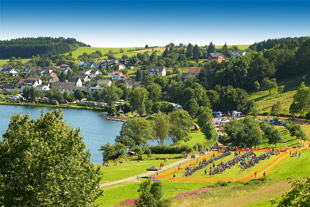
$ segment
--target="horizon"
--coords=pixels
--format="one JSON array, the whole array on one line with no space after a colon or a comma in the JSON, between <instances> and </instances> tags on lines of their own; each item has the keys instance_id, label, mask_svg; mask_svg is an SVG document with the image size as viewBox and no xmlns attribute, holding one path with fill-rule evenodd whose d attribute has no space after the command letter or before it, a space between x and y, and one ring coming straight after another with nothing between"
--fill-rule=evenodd
<instances>
[{"instance_id":1,"label":"horizon","mask_svg":"<svg viewBox=\"0 0 310 207\"><path fill-rule=\"evenodd\" d=\"M249 45L261 41L275 38L309 36L310 28L305 26L310 20L310 1L274 0L269 1L263 0L246 1L242 0L224 1L218 2L197 0L193 1L183 0L150 0L146 1L138 0L101 0L47 0L42 2L38 0L23 1L19 0L0 0L0 26L2 30L0 34L0 40L6 40L25 37L49 36L54 37L72 37L93 47L119 48L152 46L164 46L172 42L177 45L181 43L186 44L191 43L203 46L212 42L216 45L224 45L225 41L229 45Z\"/></svg>"}]
</instances>

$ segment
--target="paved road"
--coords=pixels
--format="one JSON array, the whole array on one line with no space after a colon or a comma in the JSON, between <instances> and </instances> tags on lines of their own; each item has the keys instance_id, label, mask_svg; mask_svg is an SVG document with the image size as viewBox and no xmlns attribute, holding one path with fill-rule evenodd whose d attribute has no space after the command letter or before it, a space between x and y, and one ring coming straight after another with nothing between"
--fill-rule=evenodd
<instances>
[{"instance_id":1,"label":"paved road","mask_svg":"<svg viewBox=\"0 0 310 207\"><path fill-rule=\"evenodd\" d=\"M153 171L149 171L149 172L144 173L134 176L123 179L110 182L102 184L100 184L100 187L104 187L116 184L127 182L134 181L141 177L151 176L152 175L157 173ZM183 159L169 164L161 168L161 171L158 172L160 172L164 170L178 166L183 163L187 161L191 160L191 158L186 158L188 159ZM196 156L197 159L200 156Z\"/></svg>"}]
</instances>

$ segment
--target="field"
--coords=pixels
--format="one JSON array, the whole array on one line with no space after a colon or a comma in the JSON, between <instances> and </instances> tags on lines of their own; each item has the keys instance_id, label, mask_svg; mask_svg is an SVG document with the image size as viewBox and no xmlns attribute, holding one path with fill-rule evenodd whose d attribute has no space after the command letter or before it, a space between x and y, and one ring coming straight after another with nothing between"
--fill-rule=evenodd
<instances>
[{"instance_id":1,"label":"field","mask_svg":"<svg viewBox=\"0 0 310 207\"><path fill-rule=\"evenodd\" d=\"M288 157L274 168L266 177L266 179L251 180L247 182L226 183L220 182L185 182L161 181L163 185L164 197L171 206L197 206L198 204L201 206L249 206L273 206L270 201L271 199L275 199L280 196L284 192L290 189L288 178L304 177L309 176L310 170L310 150L302 150L300 159ZM106 195L98 199L96 203L102 206L113 206L127 199L133 199L138 197L137 189L141 180L138 181L111 186L104 188ZM208 192L199 193L198 189L206 188ZM238 176L238 172L233 172L229 173L227 170L226 174ZM179 194L186 191L188 193ZM255 170L253 167L251 170Z\"/></svg>"},{"instance_id":2,"label":"field","mask_svg":"<svg viewBox=\"0 0 310 207\"><path fill-rule=\"evenodd\" d=\"M0 59L0 65L8 64L6 63L10 60L8 59ZM23 64L24 63L25 63L31 60L32 59L23 59L21 60Z\"/></svg>"},{"instance_id":3,"label":"field","mask_svg":"<svg viewBox=\"0 0 310 207\"><path fill-rule=\"evenodd\" d=\"M121 48L108 48L90 47L79 47L78 49L72 52L72 56L73 58L77 58L85 52L89 54L98 50L101 51L101 52L103 55L108 53L111 49L114 53L116 54L114 54L115 58L120 58L124 55L126 55L129 57L137 54L138 53L142 53L147 52L150 54L154 51L158 51L157 55L158 54L160 54L163 52L164 48L162 47L151 48L147 49L139 47L135 48L122 48L124 51L123 53L119 53ZM107 57L105 55L104 57L100 59L107 59Z\"/></svg>"},{"instance_id":4,"label":"field","mask_svg":"<svg viewBox=\"0 0 310 207\"><path fill-rule=\"evenodd\" d=\"M250 45L227 45L228 47L229 48L233 46L237 46L239 50L244 50L248 49ZM224 46L222 45L216 45L216 47L215 45L216 49L220 49Z\"/></svg>"},{"instance_id":5,"label":"field","mask_svg":"<svg viewBox=\"0 0 310 207\"><path fill-rule=\"evenodd\" d=\"M181 154L172 154L170 155L153 155L152 159L155 159L153 160L131 161L125 162L122 164L113 165L108 167L101 167L101 169L103 173L103 179L100 183L105 183L113 181L122 179L140 174L147 172L146 169L151 167L153 166L160 167L160 163L167 164L169 164L177 161L183 158ZM168 162L164 162L164 158L168 158ZM144 158L146 159L146 155Z\"/></svg>"}]
</instances>

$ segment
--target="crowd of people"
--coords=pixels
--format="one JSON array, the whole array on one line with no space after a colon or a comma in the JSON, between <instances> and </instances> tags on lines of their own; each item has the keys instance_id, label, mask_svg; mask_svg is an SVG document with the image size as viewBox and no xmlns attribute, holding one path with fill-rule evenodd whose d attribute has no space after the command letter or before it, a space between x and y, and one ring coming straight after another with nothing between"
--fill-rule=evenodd
<instances>
[{"instance_id":1,"label":"crowd of people","mask_svg":"<svg viewBox=\"0 0 310 207\"><path fill-rule=\"evenodd\" d=\"M220 155L216 156L215 155L214 153L211 158L208 160L205 159L198 163L198 166L195 166L195 165L192 167L190 166L185 169L186 170L184 176L186 177L190 176L198 170L202 169L212 163L214 168L215 166L214 162L218 160L223 158L224 157L231 155L231 152L227 150Z\"/></svg>"},{"instance_id":2,"label":"crowd of people","mask_svg":"<svg viewBox=\"0 0 310 207\"><path fill-rule=\"evenodd\" d=\"M274 152L273 151L269 151L266 153L262 154L258 156L257 157L255 153L254 153L250 156L246 156L247 160L243 159L240 164L241 164L241 169L246 169L252 167L256 164L258 164L260 160L265 160L266 158L269 159L271 155L274 155Z\"/></svg>"}]
</instances>

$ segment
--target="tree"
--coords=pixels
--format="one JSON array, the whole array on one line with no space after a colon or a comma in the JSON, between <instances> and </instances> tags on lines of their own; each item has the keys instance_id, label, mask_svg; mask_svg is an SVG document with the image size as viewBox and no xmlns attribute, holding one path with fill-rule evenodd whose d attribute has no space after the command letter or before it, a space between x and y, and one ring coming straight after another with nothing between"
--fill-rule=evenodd
<instances>
[{"instance_id":1,"label":"tree","mask_svg":"<svg viewBox=\"0 0 310 207\"><path fill-rule=\"evenodd\" d=\"M41 93L34 87L29 88L27 85L25 89L24 89L23 93L24 99L25 97L28 101L33 102L34 102L39 98L41 98L45 96Z\"/></svg>"},{"instance_id":2,"label":"tree","mask_svg":"<svg viewBox=\"0 0 310 207\"><path fill-rule=\"evenodd\" d=\"M241 120L234 120L230 122L225 125L224 130L227 135L225 139L229 145L237 147L252 146L256 146L260 144L262 140L262 134L260 130L260 126L258 121L253 119L254 118L246 117L245 119Z\"/></svg>"},{"instance_id":3,"label":"tree","mask_svg":"<svg viewBox=\"0 0 310 207\"><path fill-rule=\"evenodd\" d=\"M3 134L3 141L0 141L0 206L92 206L94 201L103 194L98 185L102 178L99 168L90 163L90 155L89 151L84 151L86 146L80 133L80 129L73 129L66 124L63 120L63 115L61 111L55 109L54 113L50 111L45 114L42 112L40 117L35 120L31 120L29 114L23 115L13 115L7 131Z\"/></svg>"},{"instance_id":4,"label":"tree","mask_svg":"<svg viewBox=\"0 0 310 207\"><path fill-rule=\"evenodd\" d=\"M185 105L184 108L188 111L190 115L196 115L199 109L199 106L196 99L195 98L191 98Z\"/></svg>"},{"instance_id":5,"label":"tree","mask_svg":"<svg viewBox=\"0 0 310 207\"><path fill-rule=\"evenodd\" d=\"M145 105L148 95L148 93L146 89L144 88L136 88L131 92L130 97L130 102L133 113L136 110L141 117L146 112Z\"/></svg>"},{"instance_id":6,"label":"tree","mask_svg":"<svg viewBox=\"0 0 310 207\"><path fill-rule=\"evenodd\" d=\"M301 85L297 91L293 98L293 102L290 108L290 112L293 113L299 113L302 115L310 111L310 87L305 86L304 82L302 82Z\"/></svg>"},{"instance_id":7,"label":"tree","mask_svg":"<svg viewBox=\"0 0 310 207\"><path fill-rule=\"evenodd\" d=\"M262 81L262 88L265 90L269 90L269 94L271 95L272 89L279 87L277 85L276 79L274 78L270 80L268 79L270 78L264 78Z\"/></svg>"},{"instance_id":8,"label":"tree","mask_svg":"<svg viewBox=\"0 0 310 207\"><path fill-rule=\"evenodd\" d=\"M158 139L157 140L160 145L163 145L166 139L168 138L170 126L169 116L161 113L157 114L155 119L153 123L154 139Z\"/></svg>"},{"instance_id":9,"label":"tree","mask_svg":"<svg viewBox=\"0 0 310 207\"><path fill-rule=\"evenodd\" d=\"M139 68L136 73L135 81L142 81L143 79L143 74L141 70Z\"/></svg>"},{"instance_id":10,"label":"tree","mask_svg":"<svg viewBox=\"0 0 310 207\"><path fill-rule=\"evenodd\" d=\"M63 95L64 100L68 101L69 102L73 102L74 101L74 97L72 96L73 95L68 92L66 90Z\"/></svg>"},{"instance_id":11,"label":"tree","mask_svg":"<svg viewBox=\"0 0 310 207\"><path fill-rule=\"evenodd\" d=\"M78 89L79 90L75 90L74 93L74 95L75 99L80 100L82 100L84 97L84 95L82 91Z\"/></svg>"},{"instance_id":12,"label":"tree","mask_svg":"<svg viewBox=\"0 0 310 207\"><path fill-rule=\"evenodd\" d=\"M210 121L213 117L212 110L208 108L208 109L201 113L198 118L198 122L199 122L201 126L206 126Z\"/></svg>"},{"instance_id":13,"label":"tree","mask_svg":"<svg viewBox=\"0 0 310 207\"><path fill-rule=\"evenodd\" d=\"M271 114L279 115L281 111L281 107L282 109L281 104L278 100L278 102L272 106L271 110Z\"/></svg>"},{"instance_id":14,"label":"tree","mask_svg":"<svg viewBox=\"0 0 310 207\"><path fill-rule=\"evenodd\" d=\"M119 51L121 53L123 53L124 51L121 47Z\"/></svg>"},{"instance_id":15,"label":"tree","mask_svg":"<svg viewBox=\"0 0 310 207\"><path fill-rule=\"evenodd\" d=\"M122 128L120 134L121 137L126 137L124 138L129 139L133 140L128 142L134 143L134 146L142 146L146 144L148 139L152 139L152 130L150 121L146 120L142 118L134 118L130 120L129 120L122 125ZM127 146L129 145L128 144L127 140L126 142L120 142L123 144ZM129 147L133 147L131 146L129 146Z\"/></svg>"},{"instance_id":16,"label":"tree","mask_svg":"<svg viewBox=\"0 0 310 207\"><path fill-rule=\"evenodd\" d=\"M152 180L150 178L139 185L139 187L138 192L140 193L139 200L135 202L135 206L138 207L158 207L162 206L162 202L161 199L163 195L161 182L152 182Z\"/></svg>"},{"instance_id":17,"label":"tree","mask_svg":"<svg viewBox=\"0 0 310 207\"><path fill-rule=\"evenodd\" d=\"M280 201L277 206L280 207L305 207L310 205L310 196L309 198L310 190L310 179L309 177L307 178L300 178L296 180L292 183L292 189L288 192L282 195L282 197Z\"/></svg>"},{"instance_id":18,"label":"tree","mask_svg":"<svg viewBox=\"0 0 310 207\"><path fill-rule=\"evenodd\" d=\"M193 45L189 43L186 50L186 56L188 59L192 58L193 54Z\"/></svg>"},{"instance_id":19,"label":"tree","mask_svg":"<svg viewBox=\"0 0 310 207\"><path fill-rule=\"evenodd\" d=\"M64 72L61 72L60 77L59 75L59 80L60 82L64 82L66 80L66 76Z\"/></svg>"},{"instance_id":20,"label":"tree","mask_svg":"<svg viewBox=\"0 0 310 207\"><path fill-rule=\"evenodd\" d=\"M160 85L154 83L154 84L148 86L149 98L150 99L154 102L160 101L160 100L162 96L162 90Z\"/></svg>"},{"instance_id":21,"label":"tree","mask_svg":"<svg viewBox=\"0 0 310 207\"><path fill-rule=\"evenodd\" d=\"M215 46L211 41L210 43L207 50L207 54L210 55L210 53L214 53L216 50Z\"/></svg>"},{"instance_id":22,"label":"tree","mask_svg":"<svg viewBox=\"0 0 310 207\"><path fill-rule=\"evenodd\" d=\"M170 118L170 127L169 134L174 144L178 143L177 142L177 141L182 140L188 136L188 132L190 128L192 125L192 121L190 116L187 111L183 110L175 110L169 114Z\"/></svg>"},{"instance_id":23,"label":"tree","mask_svg":"<svg viewBox=\"0 0 310 207\"><path fill-rule=\"evenodd\" d=\"M109 160L113 160L121 157L125 157L127 152L126 147L126 146L121 143L117 142L111 145L109 143L101 146L102 147L98 150L102 151L103 157L103 162L105 162Z\"/></svg>"},{"instance_id":24,"label":"tree","mask_svg":"<svg viewBox=\"0 0 310 207\"><path fill-rule=\"evenodd\" d=\"M259 81L255 80L257 81L255 81L253 86L256 91L259 91L260 89L260 85Z\"/></svg>"},{"instance_id":25,"label":"tree","mask_svg":"<svg viewBox=\"0 0 310 207\"><path fill-rule=\"evenodd\" d=\"M198 45L196 44L193 49L193 57L196 61L197 60L199 59L201 55L201 51Z\"/></svg>"},{"instance_id":26,"label":"tree","mask_svg":"<svg viewBox=\"0 0 310 207\"><path fill-rule=\"evenodd\" d=\"M123 93L122 89L116 87L114 83L113 82L111 86L104 85L105 90L103 92L103 98L106 103L107 104L109 113L114 114L114 113L116 110L114 104L115 106L115 102L119 100Z\"/></svg>"},{"instance_id":27,"label":"tree","mask_svg":"<svg viewBox=\"0 0 310 207\"><path fill-rule=\"evenodd\" d=\"M280 132L275 128L268 123L266 122L261 122L260 124L260 128L261 126L263 133L264 131L264 136L267 140L268 138L268 143L270 144L274 144L276 147L276 144L280 142L282 139Z\"/></svg>"}]
</instances>

